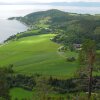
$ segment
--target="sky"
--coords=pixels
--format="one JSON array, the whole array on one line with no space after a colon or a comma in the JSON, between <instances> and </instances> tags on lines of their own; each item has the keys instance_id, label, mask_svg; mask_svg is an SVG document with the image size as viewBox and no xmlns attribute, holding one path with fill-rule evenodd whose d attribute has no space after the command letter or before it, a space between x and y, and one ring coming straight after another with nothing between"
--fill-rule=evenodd
<instances>
[{"instance_id":1,"label":"sky","mask_svg":"<svg viewBox=\"0 0 100 100\"><path fill-rule=\"evenodd\" d=\"M100 0L0 0L0 3L13 3L11 4L16 3L45 3L58 2L100 2Z\"/></svg>"}]
</instances>

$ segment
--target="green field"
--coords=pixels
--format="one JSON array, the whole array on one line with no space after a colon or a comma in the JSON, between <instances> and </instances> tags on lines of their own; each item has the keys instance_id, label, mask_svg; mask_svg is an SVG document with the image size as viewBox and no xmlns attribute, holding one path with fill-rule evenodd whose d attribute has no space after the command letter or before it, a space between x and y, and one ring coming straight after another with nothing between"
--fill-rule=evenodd
<instances>
[{"instance_id":1,"label":"green field","mask_svg":"<svg viewBox=\"0 0 100 100\"><path fill-rule=\"evenodd\" d=\"M39 96L40 94L36 91L28 91L21 88L12 88L10 91L11 100L15 100L17 98L19 100L23 100L25 97L25 100L27 99L32 100L40 100ZM66 94L60 94L56 93L54 94L50 93L52 94L48 94L53 97L57 97L61 96L66 97Z\"/></svg>"},{"instance_id":2,"label":"green field","mask_svg":"<svg viewBox=\"0 0 100 100\"><path fill-rule=\"evenodd\" d=\"M42 74L48 76L50 75L55 76L61 76L63 77L70 76L74 75L72 73L76 70L78 66L77 62L66 62L64 55L59 54L57 50L58 49L60 45L53 42L49 39L51 38L55 35L51 34L45 34L47 35L29 36L31 37L22 38L16 41L12 41L7 44L1 45L0 48L0 66L6 66L10 64L13 64L14 66L13 70L14 69L16 73L21 73L30 75L31 74L37 74L35 73ZM70 51L66 52L66 55L71 56L77 56L77 54L73 52L68 52Z\"/></svg>"},{"instance_id":3,"label":"green field","mask_svg":"<svg viewBox=\"0 0 100 100\"><path fill-rule=\"evenodd\" d=\"M33 97L33 93L29 91L23 90L25 89L17 88L13 88L13 90L12 88L10 92L11 98L11 100L15 100L15 98L18 98L18 100L21 100L25 98L27 99L31 99Z\"/></svg>"},{"instance_id":4,"label":"green field","mask_svg":"<svg viewBox=\"0 0 100 100\"><path fill-rule=\"evenodd\" d=\"M13 64L14 66L13 70L14 68L15 73L20 73L29 75L32 74L41 74L45 76L49 76L51 75L55 77L61 77L65 78L70 76L71 77L77 68L78 66L77 62L67 62L65 58L65 54L67 57L72 56L77 57L77 53L68 51L66 53L62 53L58 52L58 47L59 49L60 45L55 43L50 40L50 38L54 37L54 34L47 34L45 35L41 35L33 36L22 38L16 41L11 41L8 43L1 45L0 46L0 66L3 67L8 66L6 65ZM12 100L15 100L16 97L20 100L24 98L32 98L34 91L32 92L19 88L14 88L10 90L10 94L12 98Z\"/></svg>"}]
</instances>

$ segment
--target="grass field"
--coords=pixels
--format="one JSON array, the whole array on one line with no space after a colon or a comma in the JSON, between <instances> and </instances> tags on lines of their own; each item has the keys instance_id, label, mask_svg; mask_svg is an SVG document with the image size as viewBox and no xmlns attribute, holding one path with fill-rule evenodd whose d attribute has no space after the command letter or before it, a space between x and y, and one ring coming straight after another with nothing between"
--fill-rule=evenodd
<instances>
[{"instance_id":1,"label":"grass field","mask_svg":"<svg viewBox=\"0 0 100 100\"><path fill-rule=\"evenodd\" d=\"M38 92L39 91L28 91L21 88L12 88L10 91L11 100L16 100L16 98L19 100L23 100L25 97L26 99L25 100L27 99L30 100L40 100L39 94L40 95ZM60 93L52 94L52 93L48 95L49 97L49 95L56 98L60 96L65 97L66 97L66 94L58 94Z\"/></svg>"},{"instance_id":2,"label":"grass field","mask_svg":"<svg viewBox=\"0 0 100 100\"><path fill-rule=\"evenodd\" d=\"M10 42L7 44L1 45L0 48L0 66L6 66L10 64L12 64L14 65L14 69L17 73L30 74L34 74L36 73L45 75L50 76L48 75L57 76L68 76L72 75L72 73L76 70L78 66L77 62L66 62L65 58L59 54L57 50L60 45L55 43L49 40L55 35L51 34L47 34L45 35L41 35L28 37L19 39L20 40ZM66 56L68 53L68 56L78 56L76 55L78 54L67 51Z\"/></svg>"},{"instance_id":3,"label":"grass field","mask_svg":"<svg viewBox=\"0 0 100 100\"><path fill-rule=\"evenodd\" d=\"M45 76L49 76L51 75L55 77L58 77L65 78L73 76L73 74L78 67L78 65L77 61L73 62L67 62L65 58L65 54L68 57L72 56L77 57L78 54L74 52L67 51L66 53L58 52L58 47L59 49L60 45L53 42L49 39L51 38L55 35L51 34L47 34L45 35L41 35L33 36L22 38L16 41L10 41L8 44L0 45L0 66L2 67L6 66L10 64L13 64L14 66L13 70L14 69L16 73L20 73L29 75L32 74L41 74ZM21 88L14 88L10 90L10 94L12 98L11 100L15 100L16 97L20 100L24 98L32 98L34 94L35 91L28 91Z\"/></svg>"},{"instance_id":4,"label":"grass field","mask_svg":"<svg viewBox=\"0 0 100 100\"><path fill-rule=\"evenodd\" d=\"M55 35L52 34L48 34L44 35L33 36L22 38L16 41L11 41L8 43L1 45L0 46L0 66L3 67L8 66L6 65L13 64L14 66L14 68L13 68L16 73L20 73L29 75L32 74L41 74L46 76L50 76L51 75L57 77L61 77L65 78L70 76L71 77L77 68L78 66L77 62L66 62L65 55L68 57L71 56L77 56L77 53L68 51L64 54L58 52L58 47L59 49L60 45L53 42L49 39L51 38ZM10 95L12 96L12 100L15 100L16 97L20 100L24 98L32 98L33 94L33 92L27 91L23 89L19 88L14 88L10 90Z\"/></svg>"},{"instance_id":5,"label":"grass field","mask_svg":"<svg viewBox=\"0 0 100 100\"><path fill-rule=\"evenodd\" d=\"M16 97L18 100L21 100L25 98L28 99L32 99L33 95L33 93L29 91L23 90L25 89L18 88L14 88L10 90L11 100L15 100Z\"/></svg>"}]
</instances>

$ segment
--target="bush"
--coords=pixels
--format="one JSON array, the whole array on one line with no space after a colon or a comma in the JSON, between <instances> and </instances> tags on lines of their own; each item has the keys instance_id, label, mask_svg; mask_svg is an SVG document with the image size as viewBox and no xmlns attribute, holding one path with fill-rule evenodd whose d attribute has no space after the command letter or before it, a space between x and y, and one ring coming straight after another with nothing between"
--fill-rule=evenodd
<instances>
[{"instance_id":1,"label":"bush","mask_svg":"<svg viewBox=\"0 0 100 100\"><path fill-rule=\"evenodd\" d=\"M8 76L7 80L10 86L10 88L15 87L19 87L23 88L27 90L31 90L30 91L34 88L32 87L35 87L36 83L34 77L35 76L28 76L20 74L16 74L18 75Z\"/></svg>"},{"instance_id":2,"label":"bush","mask_svg":"<svg viewBox=\"0 0 100 100\"><path fill-rule=\"evenodd\" d=\"M68 57L67 60L68 62L72 62L76 60L75 57Z\"/></svg>"},{"instance_id":3,"label":"bush","mask_svg":"<svg viewBox=\"0 0 100 100\"><path fill-rule=\"evenodd\" d=\"M59 47L58 50L59 52L63 52L67 51L67 47L63 46Z\"/></svg>"},{"instance_id":4,"label":"bush","mask_svg":"<svg viewBox=\"0 0 100 100\"><path fill-rule=\"evenodd\" d=\"M0 96L0 100L7 100L5 99L1 97Z\"/></svg>"}]
</instances>

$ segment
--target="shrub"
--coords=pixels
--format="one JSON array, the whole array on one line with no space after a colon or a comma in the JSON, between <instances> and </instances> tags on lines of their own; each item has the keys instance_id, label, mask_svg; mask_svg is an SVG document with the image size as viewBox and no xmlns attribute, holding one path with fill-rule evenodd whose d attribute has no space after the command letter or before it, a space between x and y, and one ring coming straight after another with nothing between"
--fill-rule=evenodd
<instances>
[{"instance_id":1,"label":"shrub","mask_svg":"<svg viewBox=\"0 0 100 100\"><path fill-rule=\"evenodd\" d=\"M70 57L66 58L68 62L72 62L76 60L75 57Z\"/></svg>"}]
</instances>

